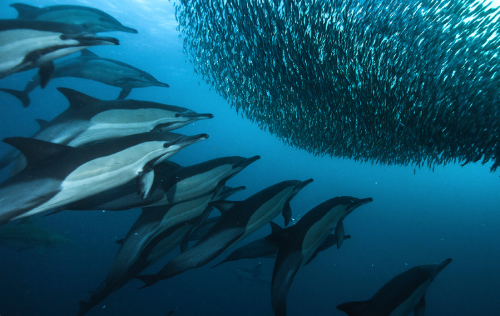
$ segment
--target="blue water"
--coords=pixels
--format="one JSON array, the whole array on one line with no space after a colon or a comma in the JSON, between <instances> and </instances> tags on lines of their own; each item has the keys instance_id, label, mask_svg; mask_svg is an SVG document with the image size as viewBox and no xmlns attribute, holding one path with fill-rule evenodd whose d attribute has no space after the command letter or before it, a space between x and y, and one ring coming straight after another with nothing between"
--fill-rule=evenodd
<instances>
[{"instance_id":1,"label":"blue water","mask_svg":"<svg viewBox=\"0 0 500 316\"><path fill-rule=\"evenodd\" d=\"M360 198L371 197L375 201L356 210L344 222L346 233L353 236L338 250L333 248L321 253L311 264L299 270L288 296L288 315L343 315L335 306L348 301L368 299L392 277L416 265L436 263L450 257L454 260L435 280L427 294L427 315L500 315L499 303L500 287L498 228L500 224L500 173L489 173L489 165L474 164L437 166L434 171L410 167L374 165L327 157L314 157L304 151L285 146L277 139L239 115L196 74L183 52L182 39L177 32L172 3L164 1L122 0L94 1L24 1L30 5L80 4L98 8L112 15L123 24L137 29L139 34L105 33L120 39L121 46L96 47L91 50L101 56L118 60L149 72L159 80L170 85L169 89L152 87L133 90L128 98L160 102L189 108L200 113L214 113L215 119L198 122L177 131L189 135L207 132L209 139L185 149L170 159L183 165L190 165L218 157L237 155L247 157L258 155L263 157L228 182L230 186L246 185L247 189L233 196L233 200L241 200L268 186L284 180L313 178L314 182L301 191L292 201L291 206L296 219L324 200L341 194ZM77 315L79 300L86 299L103 280L119 247L113 241L123 238L140 213L138 209L121 212L65 212L37 219L40 225L57 232L72 240L71 244L39 254L36 250L18 251L0 246L0 316L41 315ZM211 264L185 273L142 290L136 290L142 283L134 279L91 310L87 315L164 315L172 309L178 315L272 315L269 285L247 281L239 282L231 267L253 267L258 261L233 262L210 270ZM6 94L0 94L0 138L32 135L38 128L35 118L49 120L67 108L67 101L55 88L60 86L69 87L102 99L115 99L120 89L87 80L65 78L52 80L44 90L38 88L30 94L32 105L23 109L17 100ZM0 81L0 88L22 89L35 70L8 77ZM16 12L3 0L0 6L0 18L16 18ZM262 259L264 273L272 275L273 259ZM271 229L267 226L248 238L249 241L268 235ZM146 271L154 274L176 253ZM0 153L9 147L1 143ZM3 171L0 175L5 180L8 171ZM227 256L227 251L213 263Z\"/></svg>"}]
</instances>

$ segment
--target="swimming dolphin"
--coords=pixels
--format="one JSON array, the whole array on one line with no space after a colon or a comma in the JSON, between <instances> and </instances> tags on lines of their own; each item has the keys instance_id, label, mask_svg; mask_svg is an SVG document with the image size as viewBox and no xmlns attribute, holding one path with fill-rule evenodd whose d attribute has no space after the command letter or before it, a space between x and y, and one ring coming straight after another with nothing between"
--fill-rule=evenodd
<instances>
[{"instance_id":1,"label":"swimming dolphin","mask_svg":"<svg viewBox=\"0 0 500 316\"><path fill-rule=\"evenodd\" d=\"M172 218L165 220L164 219L170 211L181 214L184 212L198 213L202 215L208 203L211 200L209 196L206 202L191 201L174 205L166 210L143 210L141 215L131 228L126 237L122 240L117 241L121 246L104 281L93 293L88 302L84 301L80 301L80 308L78 316L84 315L94 306L98 304L109 295L123 286L144 269L174 249L179 246L189 232L196 224L200 220L194 217L187 221L178 221ZM190 209L194 205L195 209Z\"/></svg>"},{"instance_id":2,"label":"swimming dolphin","mask_svg":"<svg viewBox=\"0 0 500 316\"><path fill-rule=\"evenodd\" d=\"M170 131L184 126L198 120L214 118L212 114L200 114L185 108L153 102L133 100L113 101L101 100L68 88L57 88L69 100L69 108L49 122L38 120L42 128L32 137L41 140L76 147L93 142L107 139L152 131ZM0 168L6 167L16 156L15 151L4 156L1 160ZM17 163L13 171L14 175L25 167L25 160Z\"/></svg>"},{"instance_id":3,"label":"swimming dolphin","mask_svg":"<svg viewBox=\"0 0 500 316\"><path fill-rule=\"evenodd\" d=\"M210 193L213 197L217 195L222 191L227 180L233 177L249 165L259 159L260 155L249 158L236 156L232 156L213 159L196 165L184 167L173 166L169 161L159 164L155 168L155 177L150 195L144 198L137 194L137 187L134 181L128 182L116 189L104 191L98 196L87 199L83 199L77 202L67 206L67 210L108 210L115 211L126 210L137 207L160 207L194 199Z\"/></svg>"},{"instance_id":4,"label":"swimming dolphin","mask_svg":"<svg viewBox=\"0 0 500 316\"><path fill-rule=\"evenodd\" d=\"M49 81L54 69L54 65L53 60L66 56L84 49L91 46L102 45L118 45L119 43L117 39L110 37L99 37L92 34L77 26L68 24L44 21L8 20L0 20L0 79L15 73L35 68L39 68L40 85L43 89Z\"/></svg>"},{"instance_id":5,"label":"swimming dolphin","mask_svg":"<svg viewBox=\"0 0 500 316\"><path fill-rule=\"evenodd\" d=\"M17 19L24 20L46 21L66 23L77 25L91 33L105 32L110 31L120 31L130 33L138 33L137 30L124 26L114 18L108 14L100 10L90 7L74 5L58 5L42 7L42 8L20 3L14 3L9 5L18 11L18 15Z\"/></svg>"},{"instance_id":6,"label":"swimming dolphin","mask_svg":"<svg viewBox=\"0 0 500 316\"><path fill-rule=\"evenodd\" d=\"M283 230L281 227L273 222L270 222L272 230L271 234L263 238L258 239L243 246L235 250L230 254L221 262L214 266L215 267L225 262L234 261L245 259L266 258L276 258L279 248L279 242L276 241L276 235L281 235ZM304 265L306 265L314 259L320 251L323 251L338 243L335 234L330 234ZM345 235L344 240L352 237L349 235Z\"/></svg>"},{"instance_id":7,"label":"swimming dolphin","mask_svg":"<svg viewBox=\"0 0 500 316\"><path fill-rule=\"evenodd\" d=\"M62 210L67 205L84 198L92 196L114 187L118 187L134 179L140 179L146 167L160 163L185 147L201 140L207 139L208 135L204 134L188 137L183 135L171 133L143 133L97 142L79 147L71 147L30 138L16 137L4 139L5 142L15 147L23 153L27 159L27 168L0 184L0 225L13 220L51 210Z\"/></svg>"},{"instance_id":8,"label":"swimming dolphin","mask_svg":"<svg viewBox=\"0 0 500 316\"><path fill-rule=\"evenodd\" d=\"M233 269L232 269L238 277L238 279L241 283L242 279L253 281L262 282L260 283L270 284L271 282L270 280L271 276L268 276L262 273L262 263L258 263L254 268L237 267Z\"/></svg>"},{"instance_id":9,"label":"swimming dolphin","mask_svg":"<svg viewBox=\"0 0 500 316\"><path fill-rule=\"evenodd\" d=\"M374 296L370 299L365 301L349 302L338 305L337 308L350 316L362 316L366 315L381 316L407 316L413 311L415 316L423 316L425 313L425 295L433 279L453 260L448 258L439 264L422 265L410 269L398 275L392 279L376 292Z\"/></svg>"},{"instance_id":10,"label":"swimming dolphin","mask_svg":"<svg viewBox=\"0 0 500 316\"><path fill-rule=\"evenodd\" d=\"M221 211L221 218L206 235L193 246L173 259L155 275L140 275L136 277L145 283L144 287L148 287L162 279L167 279L191 269L201 267L215 258L225 250L254 232L266 224L279 214L290 208L289 203L292 198L304 187L314 180L310 179L305 181L290 180L281 182L271 186L255 194L243 201L236 202L224 200L211 203L210 204Z\"/></svg>"},{"instance_id":11,"label":"swimming dolphin","mask_svg":"<svg viewBox=\"0 0 500 316\"><path fill-rule=\"evenodd\" d=\"M160 259L187 240L189 233L210 214L212 208L207 206L210 201L218 199L222 196L213 197L208 194L198 199L179 203L167 207L144 210L124 239L117 241L121 246L113 262L105 281L93 293L88 302L80 301L80 307L79 316L83 315L91 308L99 303L110 294L124 285L140 272ZM235 193L241 189L237 188L229 191Z\"/></svg>"},{"instance_id":12,"label":"swimming dolphin","mask_svg":"<svg viewBox=\"0 0 500 316\"><path fill-rule=\"evenodd\" d=\"M116 100L123 100L128 96L133 88L138 88L155 86L162 87L169 87L169 85L161 82L148 73L144 71L127 64L111 59L102 58L88 50L82 50L81 55L55 63L55 67L51 79L69 77L92 80L123 89ZM19 99L25 107L29 106L30 100L28 94L36 88L40 83L40 77L36 74L27 84L23 91L8 89L0 89L0 91L9 93Z\"/></svg>"},{"instance_id":13,"label":"swimming dolphin","mask_svg":"<svg viewBox=\"0 0 500 316\"><path fill-rule=\"evenodd\" d=\"M48 248L56 247L67 244L69 240L58 234L43 228L37 225L30 218L26 218L16 223L14 223L7 225L0 226L0 245L2 245L22 250L34 248L39 252L43 252Z\"/></svg>"},{"instance_id":14,"label":"swimming dolphin","mask_svg":"<svg viewBox=\"0 0 500 316\"><path fill-rule=\"evenodd\" d=\"M205 220L205 221L196 227L191 233L189 237L189 241L197 241L201 239L219 220L221 216L215 216Z\"/></svg>"},{"instance_id":15,"label":"swimming dolphin","mask_svg":"<svg viewBox=\"0 0 500 316\"><path fill-rule=\"evenodd\" d=\"M372 198L358 199L353 197L343 196L330 199L318 205L308 212L294 225L281 231L281 233L274 236L274 240L279 244L279 248L274 268L271 289L271 299L273 311L276 316L282 316L286 315L286 297L296 274L302 265L303 266L316 251L332 231L341 224L345 217L358 207L374 200Z\"/></svg>"}]
</instances>

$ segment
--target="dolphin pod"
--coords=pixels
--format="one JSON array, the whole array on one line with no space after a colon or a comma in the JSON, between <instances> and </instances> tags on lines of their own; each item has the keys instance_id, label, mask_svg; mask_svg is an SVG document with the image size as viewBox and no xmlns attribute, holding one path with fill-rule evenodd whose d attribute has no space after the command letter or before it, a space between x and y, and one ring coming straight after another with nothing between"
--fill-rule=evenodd
<instances>
[{"instance_id":1,"label":"dolphin pod","mask_svg":"<svg viewBox=\"0 0 500 316\"><path fill-rule=\"evenodd\" d=\"M185 108L152 102L132 100L114 101L106 101L97 99L72 89L64 88L57 88L65 96L69 103L69 108L49 122L38 120L41 129L31 137L50 142L76 147L97 141L157 130L170 131L184 126L198 120L214 118L212 114L200 114ZM16 152L12 151L0 159L0 168L6 167L17 156ZM16 173L25 167L25 160L21 156L11 172Z\"/></svg>"},{"instance_id":2,"label":"dolphin pod","mask_svg":"<svg viewBox=\"0 0 500 316\"><path fill-rule=\"evenodd\" d=\"M217 201L209 204L220 210L222 214L220 220L195 245L179 255L162 268L156 275L140 275L137 278L145 283L144 287L148 287L161 280L170 278L191 269L201 267L217 257L221 253L225 250L251 234L269 222L280 213L288 214L290 200L303 188L314 180L310 179L305 181L297 181L299 180L281 182L267 188L253 195L244 201L239 202L229 201Z\"/></svg>"},{"instance_id":3,"label":"dolphin pod","mask_svg":"<svg viewBox=\"0 0 500 316\"><path fill-rule=\"evenodd\" d=\"M374 200L343 196L328 199L307 212L293 226L290 201L314 180L287 180L270 185L242 200L230 201L226 199L246 187L230 187L226 184L261 157L220 157L186 166L169 159L188 146L207 139L207 134L188 136L171 132L197 121L214 118L212 114L200 113L183 107L126 98L132 89L151 86L170 87L144 71L116 60L98 56L86 48L98 45L119 45L118 39L94 35L100 32L116 31L138 33L103 11L85 6L61 5L41 7L15 3L10 6L18 11L18 19L0 20L0 78L38 67L38 73L21 90L0 88L18 98L26 108L30 103L29 93L39 86L43 89L52 78L72 77L96 81L122 89L117 100L102 100L68 88L57 88L68 99L69 107L50 121L37 119L41 129L31 137L9 137L3 140L15 149L0 158L0 169L12 164L11 177L0 184L0 243L24 249L55 246L68 241L30 223L33 216L64 211L124 211L141 207L142 212L123 239L116 241L119 246L106 276L87 301L80 301L78 316L82 316L134 278L144 282L143 288L207 264L270 223L272 233L236 249L217 265L243 259L276 258L271 276L265 273L260 262L252 269L237 267L233 269L239 278L270 284L271 295L270 308L276 316L287 316L287 296L296 274L322 251L337 245L338 250L350 236L345 234L343 221L355 209ZM235 58L223 58L202 66L201 72L211 78L221 93L250 118L261 122L289 142L312 152L390 163L418 163L426 157L433 164L456 158L472 161L494 159L493 170L498 164L499 141L489 133L497 118L489 108L478 95L468 95L453 102L478 101L472 105L454 104L455 108L484 116L484 125L472 127L482 132L472 137L479 148L445 148L436 142L450 136L448 126L437 119L448 112L439 105L424 113L411 112L418 118L390 112L395 91L373 87L381 104L370 99L371 95L356 93L355 87L346 92L341 87L353 81L364 83L371 78L351 77L359 70L338 68L333 77L316 67L308 55L317 43L309 35L326 25L334 36L338 35L338 26L344 22L348 34L359 32L347 15L319 16L317 3L305 14L296 2L266 1L257 3L229 2L225 8L206 8L195 0L188 9L184 0L177 7L181 31L190 33L185 42L188 51L198 54L186 21L203 16L210 25L195 31L213 31L202 40L209 40L219 32L219 23L210 23L214 10L221 10L219 18L229 20L248 42L229 45L244 65L235 66L237 76L252 74L245 85L234 86L233 74L217 69L206 69L222 61L233 63ZM439 264L419 266L398 275L381 288L370 300L340 304L337 308L351 316L424 315L426 291L438 273L452 261L448 259ZM381 144L378 122L387 115L393 119L383 121L399 132L396 139L388 139L398 151L385 157L372 143L375 136ZM344 13L364 5L374 9L374 18L386 9L369 1L356 5L350 1L340 5ZM436 135L427 129L417 130L429 117L439 122L445 135ZM347 59L346 48L333 41L331 48L338 61ZM169 255L174 254L155 274L140 274ZM297 29L287 27L289 17L300 17L295 27L310 30L295 38ZM407 58L408 38L397 38L400 56ZM215 42L215 47L204 60L223 57L225 53ZM269 44L269 52L282 52L279 59L260 60ZM281 213L285 229L272 222ZM470 130L464 129L462 143L468 144ZM393 29L386 27L384 37L393 37ZM268 28L267 32L255 32L254 27ZM249 63L243 55L262 62ZM253 108L247 107L243 100L252 100ZM80 55L56 61L78 51ZM192 157L203 157L205 153L197 151ZM326 88L332 77L338 81ZM214 216L214 209L220 210L220 216ZM331 128L330 119L334 120L336 128ZM221 36L224 41L237 38ZM201 9L208 14L195 15ZM362 52L356 51L363 63ZM437 14L434 7L428 14ZM430 134L432 142L424 141ZM190 248L189 241L197 241Z\"/></svg>"}]
</instances>

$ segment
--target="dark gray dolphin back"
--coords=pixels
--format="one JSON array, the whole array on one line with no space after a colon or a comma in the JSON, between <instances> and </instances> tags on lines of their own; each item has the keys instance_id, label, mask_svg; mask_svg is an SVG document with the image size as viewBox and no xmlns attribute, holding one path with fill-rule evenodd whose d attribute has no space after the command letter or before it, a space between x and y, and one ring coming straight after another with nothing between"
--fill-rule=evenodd
<instances>
[{"instance_id":1,"label":"dark gray dolphin back","mask_svg":"<svg viewBox=\"0 0 500 316\"><path fill-rule=\"evenodd\" d=\"M364 301L359 301L344 303L337 306L338 309L346 313L350 316L382 316L389 315L411 296L412 296L419 287L428 281L432 282L437 275L453 260L449 258L439 264L423 265L412 268L396 276L379 289L371 299ZM422 298L426 295L424 292Z\"/></svg>"}]
</instances>

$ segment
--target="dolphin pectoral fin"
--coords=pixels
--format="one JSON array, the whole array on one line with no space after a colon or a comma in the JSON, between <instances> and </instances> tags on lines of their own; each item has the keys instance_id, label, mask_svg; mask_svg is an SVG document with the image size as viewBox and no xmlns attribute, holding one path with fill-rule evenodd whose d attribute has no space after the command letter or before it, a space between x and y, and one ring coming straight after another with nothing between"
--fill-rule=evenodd
<instances>
[{"instance_id":1,"label":"dolphin pectoral fin","mask_svg":"<svg viewBox=\"0 0 500 316\"><path fill-rule=\"evenodd\" d=\"M130 94L132 89L130 88L123 88L118 97L117 96L117 100L123 100Z\"/></svg>"},{"instance_id":2,"label":"dolphin pectoral fin","mask_svg":"<svg viewBox=\"0 0 500 316\"><path fill-rule=\"evenodd\" d=\"M154 169L152 169L148 171L143 171L141 175L140 176L140 194L143 200L147 198L151 192L151 189L153 185L154 181Z\"/></svg>"},{"instance_id":3,"label":"dolphin pectoral fin","mask_svg":"<svg viewBox=\"0 0 500 316\"><path fill-rule=\"evenodd\" d=\"M0 91L10 94L19 100L22 104L24 108L28 107L30 105L30 101L28 93L24 91L16 90L12 89L8 89L2 88Z\"/></svg>"},{"instance_id":4,"label":"dolphin pectoral fin","mask_svg":"<svg viewBox=\"0 0 500 316\"><path fill-rule=\"evenodd\" d=\"M425 314L425 304L426 306L425 300L425 296L424 296L417 305L414 309L414 316L424 316Z\"/></svg>"},{"instance_id":5,"label":"dolphin pectoral fin","mask_svg":"<svg viewBox=\"0 0 500 316\"><path fill-rule=\"evenodd\" d=\"M282 215L284 219L284 225L286 228L290 222L292 218L292 211L289 202L289 200L285 205L282 212Z\"/></svg>"},{"instance_id":6,"label":"dolphin pectoral fin","mask_svg":"<svg viewBox=\"0 0 500 316\"><path fill-rule=\"evenodd\" d=\"M50 62L45 63L39 67L39 72L38 72L40 79L40 86L42 89L46 87L49 82L51 78L55 68L54 64L51 60Z\"/></svg>"},{"instance_id":7,"label":"dolphin pectoral fin","mask_svg":"<svg viewBox=\"0 0 500 316\"><path fill-rule=\"evenodd\" d=\"M158 281L158 279L156 275L138 275L134 277L134 278L144 282L144 285L138 289L142 289L150 286L154 284Z\"/></svg>"},{"instance_id":8,"label":"dolphin pectoral fin","mask_svg":"<svg viewBox=\"0 0 500 316\"><path fill-rule=\"evenodd\" d=\"M337 306L337 309L342 311L349 315L350 316L359 316L366 305L369 301L370 300L365 300L367 301L357 301L344 303Z\"/></svg>"},{"instance_id":9,"label":"dolphin pectoral fin","mask_svg":"<svg viewBox=\"0 0 500 316\"><path fill-rule=\"evenodd\" d=\"M339 220L335 229L335 236L337 240L337 248L338 250L341 246L343 242L345 235L345 231L344 227L343 222L342 220Z\"/></svg>"},{"instance_id":10,"label":"dolphin pectoral fin","mask_svg":"<svg viewBox=\"0 0 500 316\"><path fill-rule=\"evenodd\" d=\"M302 253L299 251L294 251L290 252L285 249L280 249L278 253L274 268L271 289L271 299L273 311L276 316L286 316L287 312L286 302L286 298L294 278L300 267L302 262Z\"/></svg>"},{"instance_id":11,"label":"dolphin pectoral fin","mask_svg":"<svg viewBox=\"0 0 500 316\"><path fill-rule=\"evenodd\" d=\"M80 51L82 57L93 57L98 58L100 57L96 54L87 49L85 49Z\"/></svg>"},{"instance_id":12,"label":"dolphin pectoral fin","mask_svg":"<svg viewBox=\"0 0 500 316\"><path fill-rule=\"evenodd\" d=\"M239 202L223 200L217 200L219 201L214 201L209 203L209 207L210 206L217 208L223 215L225 213L235 206Z\"/></svg>"}]
</instances>

